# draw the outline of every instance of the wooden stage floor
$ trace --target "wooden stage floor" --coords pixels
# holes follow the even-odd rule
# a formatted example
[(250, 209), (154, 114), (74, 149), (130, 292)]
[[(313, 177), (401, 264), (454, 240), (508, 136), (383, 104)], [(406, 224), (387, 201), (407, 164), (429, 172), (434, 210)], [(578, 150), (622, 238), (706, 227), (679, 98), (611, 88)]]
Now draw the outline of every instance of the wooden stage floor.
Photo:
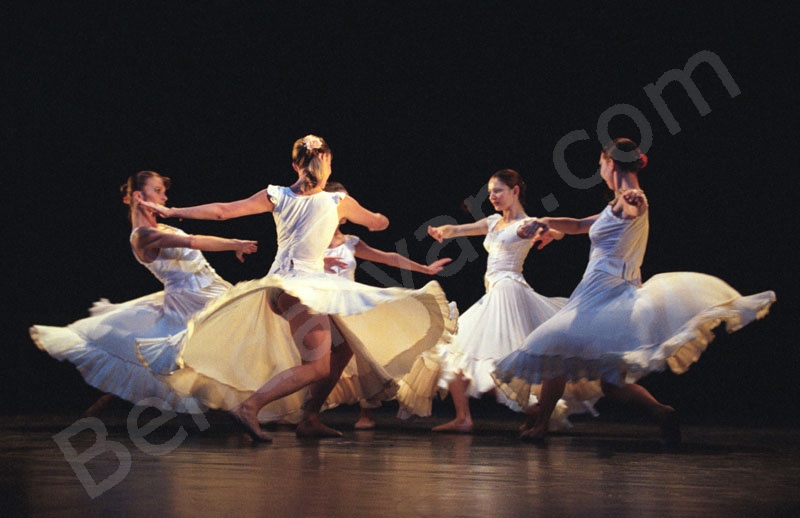
[[(355, 431), (352, 426), (358, 411), (348, 407), (326, 412), (324, 420), (345, 432), (340, 439), (300, 440), (289, 426), (275, 426), (273, 443), (255, 445), (230, 424), (224, 414), (207, 413), (208, 428), (182, 414), (160, 425), (147, 435), (127, 428), (128, 413), (117, 412), (91, 423), (95, 428), (74, 425), (76, 417), (49, 414), (0, 417), (0, 482), (2, 486), (2, 516), (224, 516), (234, 518), (257, 516), (291, 517), (374, 516), (388, 517), (647, 516), (800, 516), (800, 429), (684, 425), (684, 445), (672, 451), (660, 447), (655, 426), (600, 417), (577, 419), (571, 432), (549, 437), (545, 445), (531, 445), (517, 440), (518, 416), (497, 413), (479, 421), (473, 435), (438, 435), (428, 430), (444, 418), (398, 421), (389, 407), (379, 411), (375, 431)], [(147, 409), (136, 420), (138, 428), (158, 414)]]

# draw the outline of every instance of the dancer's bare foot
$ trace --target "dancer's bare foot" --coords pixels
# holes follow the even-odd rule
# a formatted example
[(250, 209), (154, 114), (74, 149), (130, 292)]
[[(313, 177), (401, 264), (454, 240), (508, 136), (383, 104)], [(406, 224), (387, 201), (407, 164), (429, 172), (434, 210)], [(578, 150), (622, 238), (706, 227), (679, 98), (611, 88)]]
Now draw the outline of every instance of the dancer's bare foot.
[(465, 419), (458, 419), (458, 418), (446, 423), (437, 426), (432, 429), (433, 432), (454, 433), (468, 434), (471, 433), (474, 427), (473, 421), (469, 418)]
[(660, 442), (665, 446), (677, 446), (682, 442), (679, 417), (676, 410), (670, 406), (664, 405), (660, 410), (656, 411), (654, 416), (659, 424), (660, 432)]
[(335, 438), (342, 437), (342, 433), (322, 423), (317, 417), (313, 418), (304, 418), (297, 426), (295, 430), (296, 436), (299, 438)]
[(104, 394), (97, 399), (94, 403), (81, 414), (81, 417), (96, 417), (102, 414), (113, 402), (117, 397), (112, 394)]
[(255, 413), (243, 405), (241, 405), (230, 413), (235, 423), (255, 441), (258, 442), (271, 442), (272, 438), (270, 435), (262, 430), (258, 421)]
[(532, 406), (525, 409), (526, 418), (524, 422), (520, 425), (519, 430), (523, 432), (530, 429), (535, 426), (536, 422), (539, 417), (540, 413), (540, 409), (539, 404)]
[(547, 434), (547, 425), (538, 424), (527, 429), (520, 434), (520, 439), (526, 442), (539, 443), (543, 443)]
[(360, 416), (354, 425), (354, 428), (358, 430), (363, 430), (374, 429), (376, 426), (376, 422), (371, 417), (365, 416)]

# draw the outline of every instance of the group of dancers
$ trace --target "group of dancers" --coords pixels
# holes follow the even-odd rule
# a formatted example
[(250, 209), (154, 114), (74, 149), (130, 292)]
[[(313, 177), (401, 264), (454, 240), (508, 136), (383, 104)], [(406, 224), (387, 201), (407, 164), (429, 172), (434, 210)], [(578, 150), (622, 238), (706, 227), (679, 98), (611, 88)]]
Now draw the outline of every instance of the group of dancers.
[[(504, 168), (489, 177), (489, 200), (497, 213), (471, 223), (427, 228), (434, 240), (483, 235), (488, 255), (484, 296), (461, 314), (434, 280), (419, 289), (370, 286), (354, 281), (357, 258), (436, 276), (451, 260), (445, 257), (425, 266), (397, 253), (378, 250), (339, 229), (347, 221), (376, 232), (389, 227), (388, 217), (364, 208), (338, 183), (330, 181), (332, 152), (323, 138), (310, 134), (294, 142), (291, 161), (298, 178), (291, 186), (270, 185), (245, 199), (179, 208), (166, 207), (169, 179), (153, 171), (139, 171), (123, 187), (123, 201), (129, 204), (133, 255), (165, 285), (163, 291), (119, 304), (100, 301), (89, 311), (92, 315), (64, 327), (33, 325), (29, 332), (37, 346), (55, 358), (72, 362), (89, 384), (106, 393), (93, 411), (113, 397), (181, 412), (224, 409), (254, 441), (272, 441), (262, 424), (277, 421), (294, 424), (297, 437), (337, 437), (342, 434), (321, 422), (321, 411), (341, 404), (360, 404), (361, 412), (355, 428), (375, 427), (371, 410), (392, 399), (399, 403), (398, 417), (430, 416), (432, 399), (450, 394), (456, 418), (432, 429), (437, 432), (470, 433), (474, 427), (468, 399), (492, 392), (498, 401), (525, 415), (520, 438), (542, 442), (549, 431), (569, 427), (568, 414), (592, 411), (601, 396), (640, 408), (659, 425), (662, 443), (677, 444), (681, 439), (677, 412), (654, 397), (636, 381), (653, 371), (685, 372), (700, 356), (722, 322), (730, 333), (767, 314), (776, 296), (771, 290), (745, 297), (717, 277), (693, 272), (659, 273), (642, 284), (640, 271), (648, 236), (648, 201), (637, 180), (648, 159), (631, 139), (617, 138), (600, 151), (600, 174), (615, 198), (599, 213), (586, 218), (530, 217), (524, 210), (525, 183), (516, 171)], [(256, 241), (192, 235), (159, 222), (159, 218), (223, 220), (266, 212), (273, 213), (279, 246), (267, 276), (232, 285), (218, 276), (201, 252), (234, 251), (239, 259), (258, 250)], [(535, 292), (522, 275), (522, 266), (531, 247), (541, 248), (569, 234), (588, 234), (592, 245), (584, 276), (569, 298), (543, 296)]]

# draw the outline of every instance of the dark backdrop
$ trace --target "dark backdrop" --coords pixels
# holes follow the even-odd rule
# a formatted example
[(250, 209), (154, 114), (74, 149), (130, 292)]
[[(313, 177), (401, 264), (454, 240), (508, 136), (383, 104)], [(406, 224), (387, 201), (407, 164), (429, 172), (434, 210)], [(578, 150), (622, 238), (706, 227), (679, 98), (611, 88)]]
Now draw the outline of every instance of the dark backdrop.
[[(585, 130), (589, 138), (570, 145), (564, 158), (574, 175), (587, 178), (596, 170), (598, 121), (605, 110), (634, 106), (652, 132), (651, 162), (641, 178), (651, 204), (651, 237), (644, 267), (645, 278), (663, 271), (688, 270), (717, 274), (745, 294), (774, 289), (779, 299), (768, 317), (735, 334), (719, 338), (687, 375), (653, 374), (643, 382), (659, 396), (695, 418), (750, 423), (797, 423), (797, 334), (790, 320), (796, 312), (797, 262), (792, 166), (797, 110), (797, 55), (786, 13), (752, 7), (717, 10), (699, 5), (618, 9), (608, 5), (548, 7), (506, 2), (298, 2), (284, 8), (267, 7), (268, 3), (128, 2), (53, 7), (46, 2), (4, 3), (2, 21), (8, 54), (3, 66), (4, 273), (7, 296), (4, 327), (2, 411), (9, 413), (82, 410), (96, 396), (69, 364), (60, 364), (35, 348), (26, 333), (32, 323), (63, 325), (82, 317), (95, 299), (123, 301), (161, 289), (157, 281), (134, 260), (127, 244), (129, 228), (117, 189), (127, 176), (140, 169), (154, 169), (174, 179), (169, 202), (177, 206), (246, 197), (270, 183), (287, 184), (296, 178), (290, 166), (291, 143), (308, 132), (325, 136), (334, 150), (334, 174), (364, 205), (391, 217), (390, 230), (372, 234), (350, 227), (375, 247), (394, 249), (401, 241), (414, 259), (425, 261), (433, 241), (414, 233), (435, 216), (470, 221), (463, 199), (476, 195), (494, 170), (511, 166), (528, 179), (528, 214), (586, 216), (603, 208), (606, 188), (573, 189), (559, 176), (552, 157), (558, 141), (574, 130)], [(260, 251), (241, 266), (231, 254), (206, 254), (220, 274), (233, 282), (264, 275), (275, 252), (272, 216), (260, 215), (227, 222), (172, 222), (190, 232), (259, 239)], [(545, 295), (570, 295), (588, 259), (588, 238), (577, 236), (530, 255), (524, 272), (534, 288)], [(702, 115), (678, 82), (666, 87), (663, 97), (681, 129), (671, 133), (643, 89), (703, 50), (717, 54), (742, 93), (733, 97), (711, 65), (701, 64), (691, 76), (711, 111)], [(482, 295), (485, 260), (480, 238), (472, 240), (478, 258), (466, 262), (457, 243), (441, 251), (463, 265), (438, 280), (463, 311)], [(642, 123), (620, 114), (607, 125), (610, 135), (641, 138)], [(549, 213), (541, 199), (551, 193), (559, 205)], [(376, 282), (361, 270), (361, 281)], [(415, 286), (428, 280), (414, 274)]]

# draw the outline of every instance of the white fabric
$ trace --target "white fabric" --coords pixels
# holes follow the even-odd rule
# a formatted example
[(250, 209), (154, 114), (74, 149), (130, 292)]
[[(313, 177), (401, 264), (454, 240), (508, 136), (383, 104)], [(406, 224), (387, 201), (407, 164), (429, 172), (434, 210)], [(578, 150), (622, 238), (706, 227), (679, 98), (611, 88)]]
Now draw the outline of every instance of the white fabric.
[[(412, 415), (430, 415), (431, 399), (436, 393), (431, 384), (437, 382), (439, 395), (445, 397), (449, 383), (459, 374), (469, 380), (467, 395), (476, 398), (496, 388), (491, 375), (498, 361), (521, 346), (526, 336), (538, 326), (556, 313), (568, 300), (564, 297), (545, 297), (535, 292), (522, 275), (523, 264), (532, 246), (530, 239), (522, 239), (516, 234), (524, 219), (499, 229), (495, 228), (503, 216), (496, 214), (488, 217), (488, 231), (484, 240), (484, 247), (488, 253), (487, 268), (484, 278), (486, 294), (458, 317), (458, 332), (453, 336), (446, 336), (433, 353), (425, 355), (405, 382), (398, 396), (402, 406), (400, 417)], [(499, 392), (495, 395), (499, 401), (516, 411), (521, 411), (520, 404)], [(536, 403), (538, 399), (533, 395), (523, 406)], [(571, 410), (584, 413), (587, 409), (581, 405)], [(565, 406), (561, 404), (559, 416), (567, 413)], [(568, 428), (568, 423), (564, 422), (559, 427)]]
[[(336, 386), (326, 402), (329, 406), (366, 400), (384, 400), (392, 398), (397, 388), (397, 379), (407, 373), (416, 357), (436, 344), (449, 325), (447, 301), (437, 282), (432, 282), (417, 290), (372, 287), (323, 272), (323, 256), (338, 224), (337, 205), (344, 194), (323, 192), (305, 197), (292, 194), (289, 188), (270, 186), (268, 192), (275, 206), (274, 215), (278, 232), (278, 252), (269, 274), (263, 278), (240, 283), (201, 312), (189, 322), (187, 338), (171, 363), (192, 375), (168, 380), (179, 393), (195, 396), (212, 408), (231, 410), (276, 375), (301, 362), (301, 358), (314, 359), (313, 351), (297, 352), (287, 320), (274, 312), (272, 303), (282, 291), (295, 296), (313, 313), (330, 315), (336, 327), (333, 331), (333, 348), (346, 341), (353, 350), (356, 372)], [(258, 415), (259, 421), (298, 420), (306, 391), (300, 391), (265, 406)]]
[[(310, 196), (296, 195), (289, 187), (269, 186), (267, 192), (274, 205), (273, 214), (277, 231), (278, 251), (268, 274), (289, 274), (294, 272), (311, 273), (324, 272), (323, 256), (338, 225), (338, 218), (335, 207), (346, 195), (340, 192), (332, 193), (323, 191)], [(295, 231), (295, 229), (303, 229), (302, 233)]]
[[(30, 334), (37, 346), (59, 360), (74, 363), (87, 383), (107, 393), (111, 393), (136, 404), (146, 398), (155, 397), (162, 400), (161, 408), (184, 412), (202, 412), (202, 406), (192, 398), (182, 398), (139, 362), (135, 345), (135, 339), (147, 338), (181, 336), (190, 317), (209, 302), (229, 289), (231, 285), (218, 276), (200, 251), (187, 248), (163, 248), (152, 263), (141, 263), (165, 285), (163, 291), (114, 305), (104, 299), (95, 303), (90, 316), (63, 327), (35, 325), (30, 328)], [(186, 235), (180, 229), (161, 224), (158, 230)]]
[(744, 297), (723, 281), (713, 276), (691, 272), (678, 272), (655, 275), (642, 285), (639, 272), (645, 250), (648, 232), (648, 215), (632, 219), (617, 217), (608, 205), (591, 227), (589, 235), (592, 245), (589, 264), (582, 279), (564, 308), (528, 336), (523, 347), (500, 361), (494, 375), (499, 385), (510, 398), (526, 401), (531, 385), (538, 385), (542, 380), (564, 375), (569, 382), (565, 394), (582, 398), (601, 397), (599, 379), (618, 384), (634, 382), (649, 373), (669, 368), (678, 373), (685, 372), (699, 357), (714, 336), (712, 329), (724, 321), (729, 333), (766, 314), (775, 297), (774, 292), (768, 291)]
[(355, 271), (357, 266), (357, 262), (355, 256), (355, 247), (360, 240), (357, 236), (349, 235), (345, 235), (344, 240), (341, 244), (335, 247), (330, 247), (326, 249), (324, 253), (325, 257), (335, 257), (345, 264), (345, 267), (333, 266), (333, 273), (339, 276), (355, 282)]

